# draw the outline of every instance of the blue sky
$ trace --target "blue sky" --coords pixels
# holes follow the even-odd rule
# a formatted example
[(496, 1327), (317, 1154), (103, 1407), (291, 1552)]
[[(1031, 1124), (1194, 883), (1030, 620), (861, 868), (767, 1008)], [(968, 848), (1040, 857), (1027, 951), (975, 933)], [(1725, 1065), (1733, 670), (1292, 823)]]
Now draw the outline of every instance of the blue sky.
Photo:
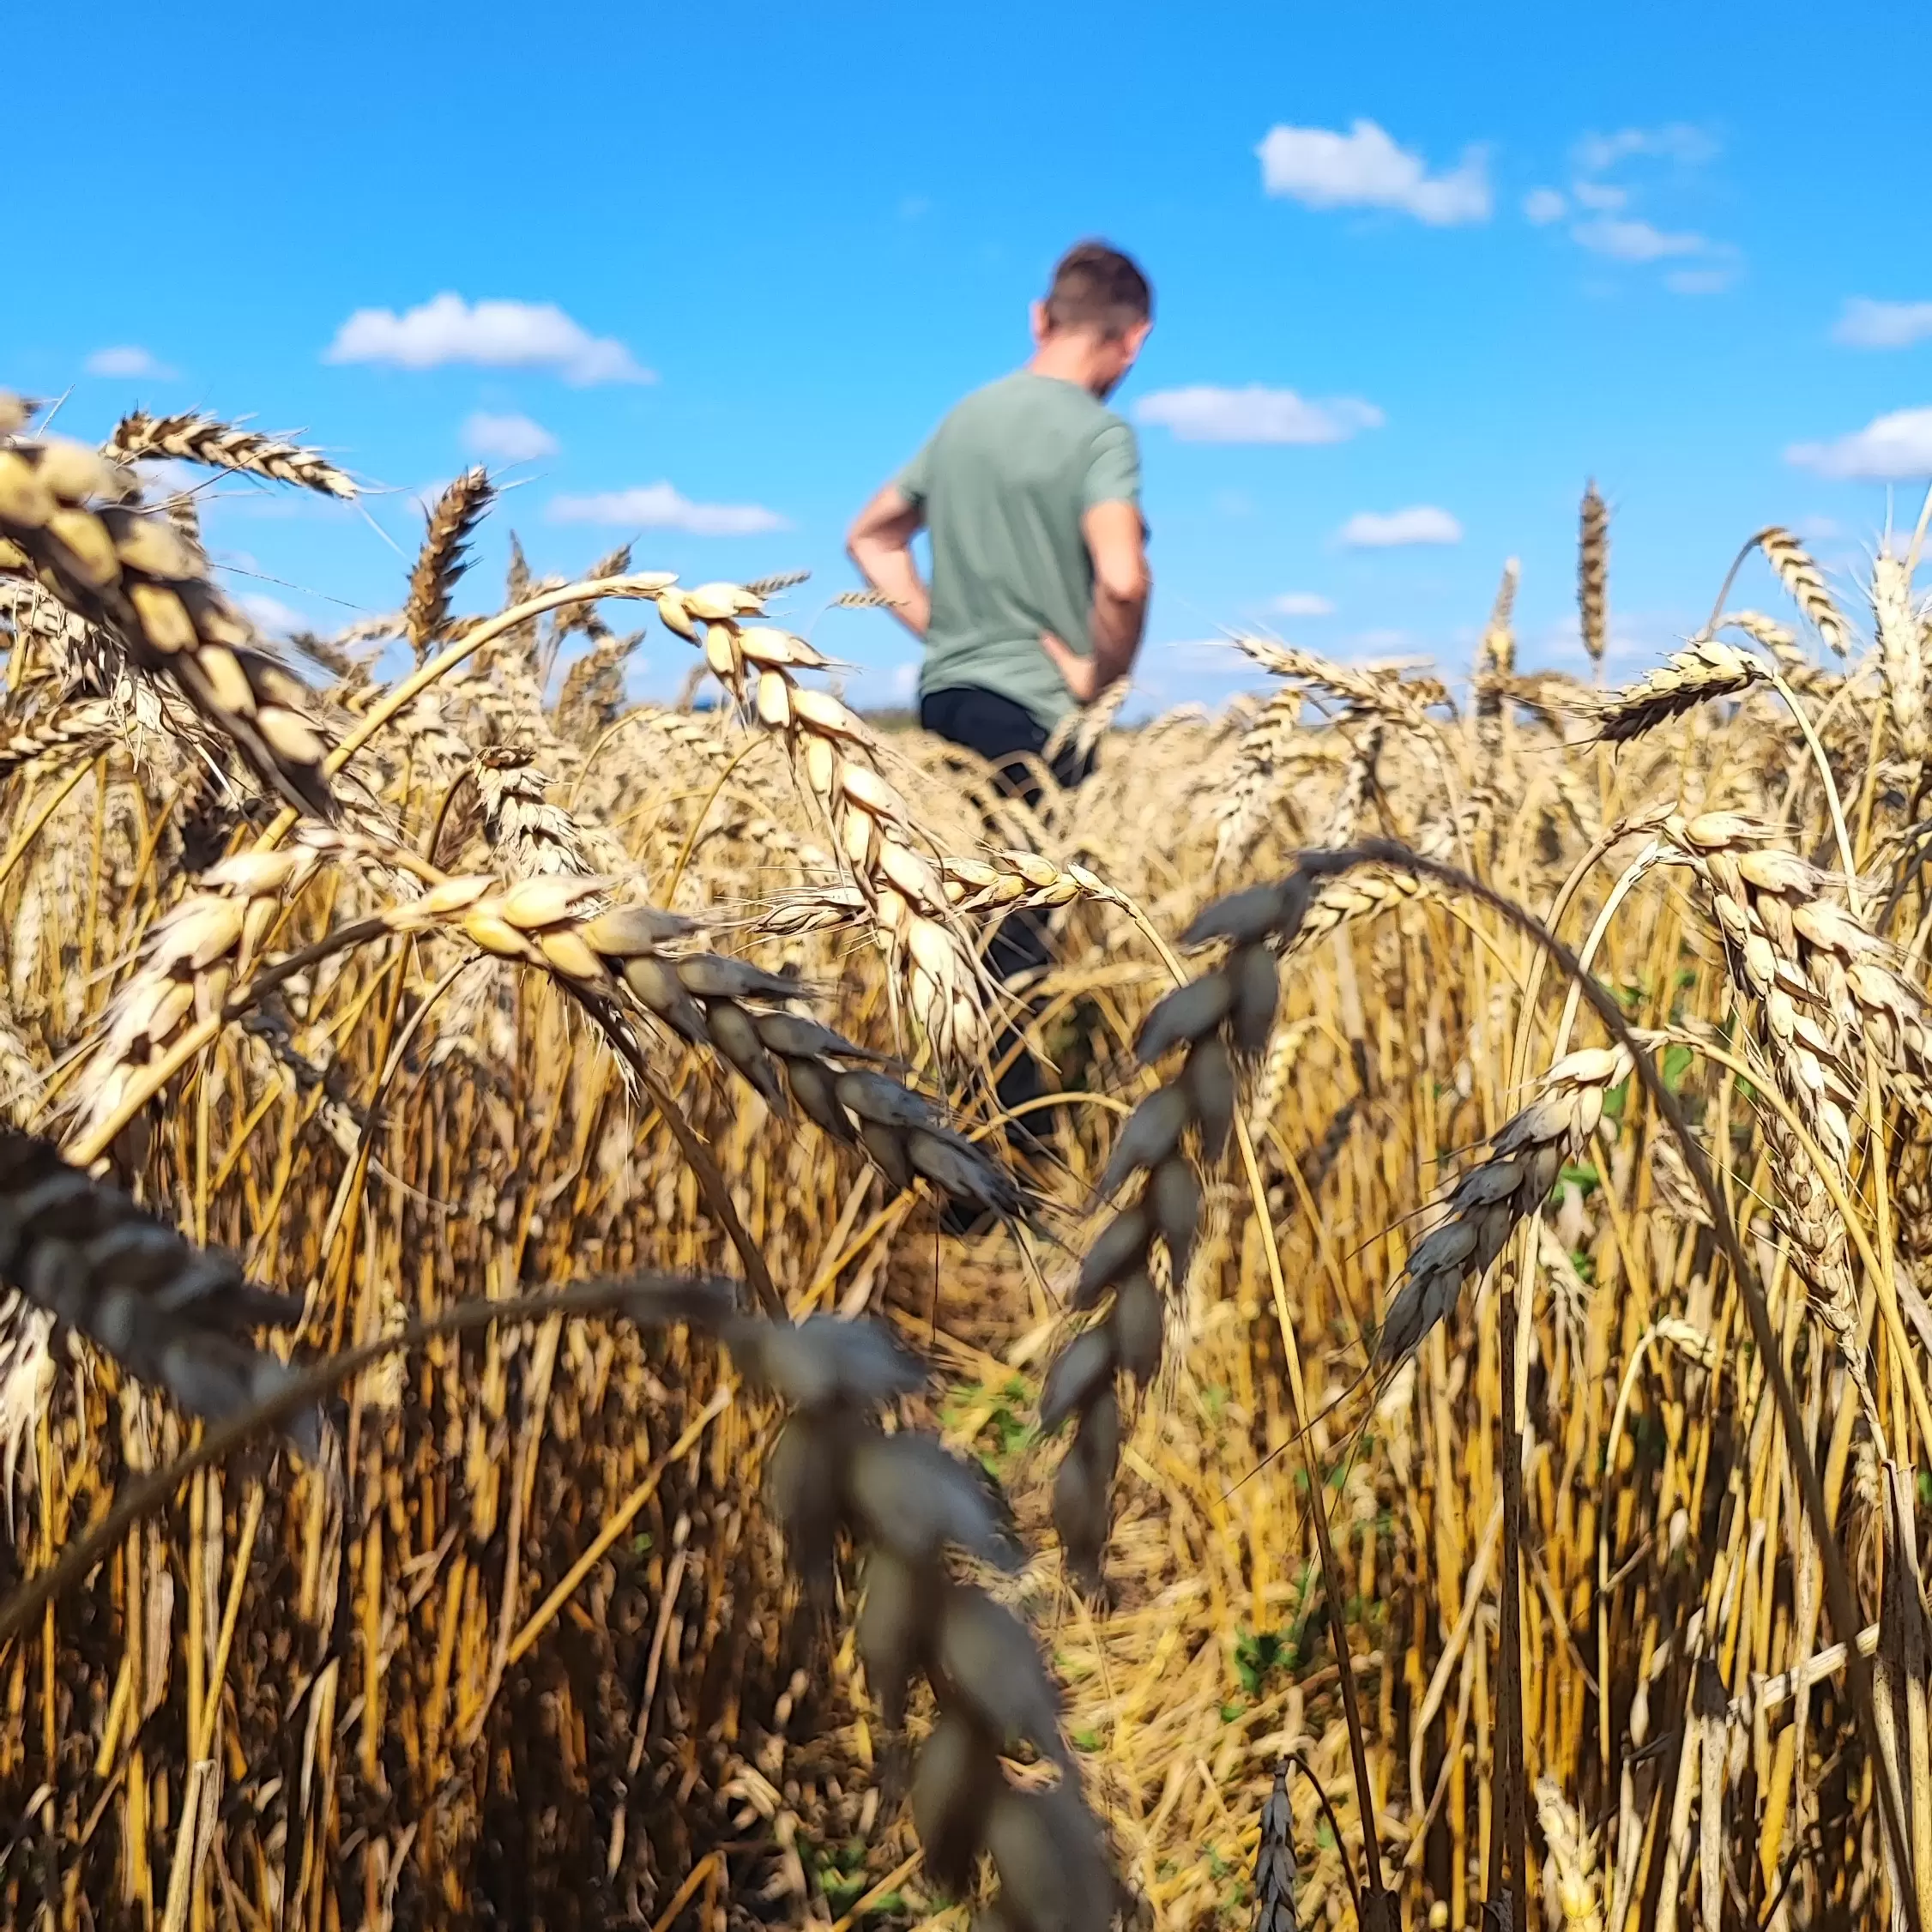
[[(802, 623), (852, 578), (840, 548), (845, 521), (959, 394), (1023, 358), (1025, 307), (1064, 245), (1097, 232), (1139, 256), (1157, 286), (1158, 327), (1119, 405), (1139, 426), (1157, 587), (1143, 680), (1160, 703), (1223, 695), (1230, 668), (1199, 642), (1259, 624), (1344, 657), (1435, 654), (1461, 670), (1505, 557), (1521, 557), (1523, 660), (1573, 663), (1575, 503), (1592, 474), (1613, 504), (1613, 629), (1620, 657), (1646, 660), (1699, 622), (1738, 540), (1773, 519), (1807, 531), (1846, 596), (1893, 497), (1908, 525), (1932, 463), (1932, 270), (1924, 251), (1923, 118), (1908, 109), (1932, 51), (1932, 12), (1921, 8), (1149, 5), (614, 8), (337, 4), (311, 12), (218, 4), (28, 9), (11, 28), (9, 55), (51, 137), (15, 145), (14, 204), (36, 239), (0, 312), (0, 385), (68, 397), (63, 426), (103, 432), (122, 407), (203, 408), (312, 438), (375, 487), (366, 512), (224, 485), (208, 524), (235, 588), (323, 627), (395, 607), (421, 519), (416, 498), (481, 453), (513, 484), (479, 552), (492, 598), (512, 524), (540, 571), (574, 570), (628, 535), (640, 563), (703, 578), (812, 566), (789, 607)], [(886, 617), (857, 613), (819, 619), (815, 635), (868, 670), (860, 694), (887, 702), (915, 650)], [(674, 687), (688, 647), (653, 634), (637, 688)]]

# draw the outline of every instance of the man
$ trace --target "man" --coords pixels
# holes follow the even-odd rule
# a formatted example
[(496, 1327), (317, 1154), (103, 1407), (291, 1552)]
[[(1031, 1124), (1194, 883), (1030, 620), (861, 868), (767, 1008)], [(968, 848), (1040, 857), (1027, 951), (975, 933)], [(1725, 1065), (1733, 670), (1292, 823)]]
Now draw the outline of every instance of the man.
[[(1004, 788), (1037, 803), (1039, 790), (1024, 762), (1041, 754), (1057, 723), (1128, 674), (1142, 639), (1150, 589), (1135, 438), (1127, 423), (1104, 405), (1135, 361), (1151, 329), (1151, 290), (1129, 257), (1097, 241), (1073, 247), (1057, 265), (1048, 294), (1030, 311), (1035, 351), (1024, 367), (978, 390), (952, 409), (915, 460), (863, 510), (849, 531), (848, 552), (858, 570), (926, 647), (919, 685), (921, 725), (991, 762)], [(988, 965), (1005, 981), (1044, 965), (1048, 956), (1043, 926), (1035, 915), (1017, 915), (1005, 921), (988, 947)], [(995, 1043), (995, 1060), (1012, 1056), (997, 1090), (1009, 1113), (1042, 1092), (1040, 1072), (1011, 1031)], [(911, 545), (922, 526), (931, 537), (931, 586), (921, 580)], [(1085, 775), (1071, 750), (1056, 760), (1055, 776), (1070, 786)]]

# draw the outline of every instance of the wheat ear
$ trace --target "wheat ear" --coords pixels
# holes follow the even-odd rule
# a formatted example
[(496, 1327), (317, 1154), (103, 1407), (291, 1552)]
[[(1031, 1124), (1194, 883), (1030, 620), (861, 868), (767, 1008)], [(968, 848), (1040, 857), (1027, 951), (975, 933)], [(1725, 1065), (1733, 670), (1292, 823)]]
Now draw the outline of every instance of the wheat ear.
[(451, 591), (469, 563), (467, 545), (495, 494), (486, 471), (476, 466), (461, 475), (447, 487), (428, 514), (425, 539), (412, 571), (402, 627), (420, 663), (450, 629)]
[[(101, 1349), (137, 1380), (160, 1386), (188, 1412), (216, 1421), (246, 1410), (293, 1378), (290, 1368), (244, 1338), (251, 1329), (293, 1325), (301, 1317), (301, 1302), (251, 1285), (232, 1259), (190, 1247), (173, 1229), (142, 1211), (122, 1192), (67, 1163), (50, 1142), (0, 1126), (0, 1279)], [(321, 1417), (312, 1413), (291, 1419), (290, 1437), (310, 1461), (321, 1456)]]
[(158, 417), (137, 410), (123, 418), (104, 447), (105, 454), (122, 462), (166, 457), (208, 468), (263, 477), (347, 500), (359, 493), (353, 480), (316, 450), (228, 424), (208, 415), (191, 413)]
[(1608, 602), (1609, 515), (1607, 505), (1592, 479), (1586, 486), (1580, 507), (1578, 590), (1581, 637), (1586, 653), (1600, 672), (1607, 647)]
[(163, 517), (135, 508), (133, 485), (125, 470), (84, 445), (57, 440), (19, 440), (0, 446), (0, 569), (16, 558), (67, 607), (110, 636), (138, 667), (172, 677), (196, 710), (235, 746), (257, 775), (299, 809), (329, 817), (334, 804), (322, 769), (327, 746), (305, 711), (308, 691), (293, 675), (257, 647), (254, 632), (208, 579), (207, 563)]
[(1851, 628), (1829, 593), (1820, 570), (1791, 531), (1778, 526), (1769, 526), (1757, 533), (1751, 540), (1761, 552), (1786, 590), (1825, 643), (1839, 657), (1846, 656), (1851, 643)]
[(840, 851), (905, 977), (909, 1008), (945, 1066), (957, 1070), (972, 1062), (987, 1041), (978, 962), (953, 923), (952, 909), (939, 869), (919, 847), (932, 842), (918, 828), (909, 805), (879, 770), (879, 746), (866, 725), (838, 698), (799, 683), (799, 672), (823, 667), (828, 661), (803, 639), (779, 628), (745, 621), (762, 615), (762, 601), (740, 585), (714, 583), (662, 591), (656, 601), (660, 618), (673, 632), (701, 644), (711, 670), (794, 755), (808, 787), (827, 812)]

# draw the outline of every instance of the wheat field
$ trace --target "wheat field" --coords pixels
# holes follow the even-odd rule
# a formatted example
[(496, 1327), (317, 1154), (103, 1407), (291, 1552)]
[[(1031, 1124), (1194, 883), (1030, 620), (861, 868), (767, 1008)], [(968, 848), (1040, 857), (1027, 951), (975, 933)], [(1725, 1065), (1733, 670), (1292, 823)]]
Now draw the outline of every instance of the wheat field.
[[(0, 633), (9, 643), (0, 862), (0, 1905), (20, 1927), (947, 1925), (1026, 1932), (1247, 1926), (1794, 1927), (1932, 1923), (1932, 1678), (1918, 1516), (1932, 1514), (1928, 1133), (1926, 614), (1911, 589), (1919, 531), (1887, 534), (1854, 592), (1775, 528), (1713, 564), (1712, 623), (1630, 685), (1607, 681), (1609, 516), (1593, 487), (1579, 514), (1579, 606), (1593, 680), (1518, 665), (1507, 568), (1475, 663), (1424, 677), (1241, 638), (1263, 696), (1121, 728), (1108, 707), (1078, 721), (1095, 775), (1028, 805), (951, 747), (866, 721), (861, 680), (834, 692), (841, 603), (798, 579), (684, 586), (619, 551), (571, 583), (534, 578), (516, 546), (500, 599), (468, 566), (493, 488), (473, 470), (437, 502), (394, 614), (270, 652), (233, 611), (199, 541), (207, 490), (358, 490), (320, 453), (201, 418), (128, 417), (83, 444), (0, 400)], [(1010, 1157), (986, 1076), (1013, 1041), (980, 954), (1015, 908), (1048, 922), (1055, 960), (1017, 1014), (1058, 1088), (1056, 1157)], [(625, 667), (647, 623), (691, 653), (681, 703), (631, 703)]]

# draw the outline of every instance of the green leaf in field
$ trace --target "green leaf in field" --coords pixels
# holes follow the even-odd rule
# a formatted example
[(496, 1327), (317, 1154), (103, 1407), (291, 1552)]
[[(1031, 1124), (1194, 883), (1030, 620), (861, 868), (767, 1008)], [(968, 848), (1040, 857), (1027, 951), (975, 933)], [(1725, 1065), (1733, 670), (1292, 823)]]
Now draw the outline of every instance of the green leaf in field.
[(1690, 1048), (1681, 1043), (1675, 1043), (1666, 1048), (1662, 1064), (1662, 1078), (1666, 1090), (1673, 1095), (1678, 1092), (1694, 1060), (1694, 1054)]
[(1561, 1169), (1560, 1179), (1562, 1183), (1577, 1187), (1586, 1198), (1601, 1183), (1601, 1175), (1595, 1165), (1586, 1162), (1567, 1163)]
[(1284, 1647), (1281, 1632), (1265, 1631), (1258, 1633), (1241, 1633), (1237, 1635), (1235, 1657), (1236, 1675), (1244, 1693), (1251, 1699), (1259, 1695), (1265, 1681), (1284, 1659)]

